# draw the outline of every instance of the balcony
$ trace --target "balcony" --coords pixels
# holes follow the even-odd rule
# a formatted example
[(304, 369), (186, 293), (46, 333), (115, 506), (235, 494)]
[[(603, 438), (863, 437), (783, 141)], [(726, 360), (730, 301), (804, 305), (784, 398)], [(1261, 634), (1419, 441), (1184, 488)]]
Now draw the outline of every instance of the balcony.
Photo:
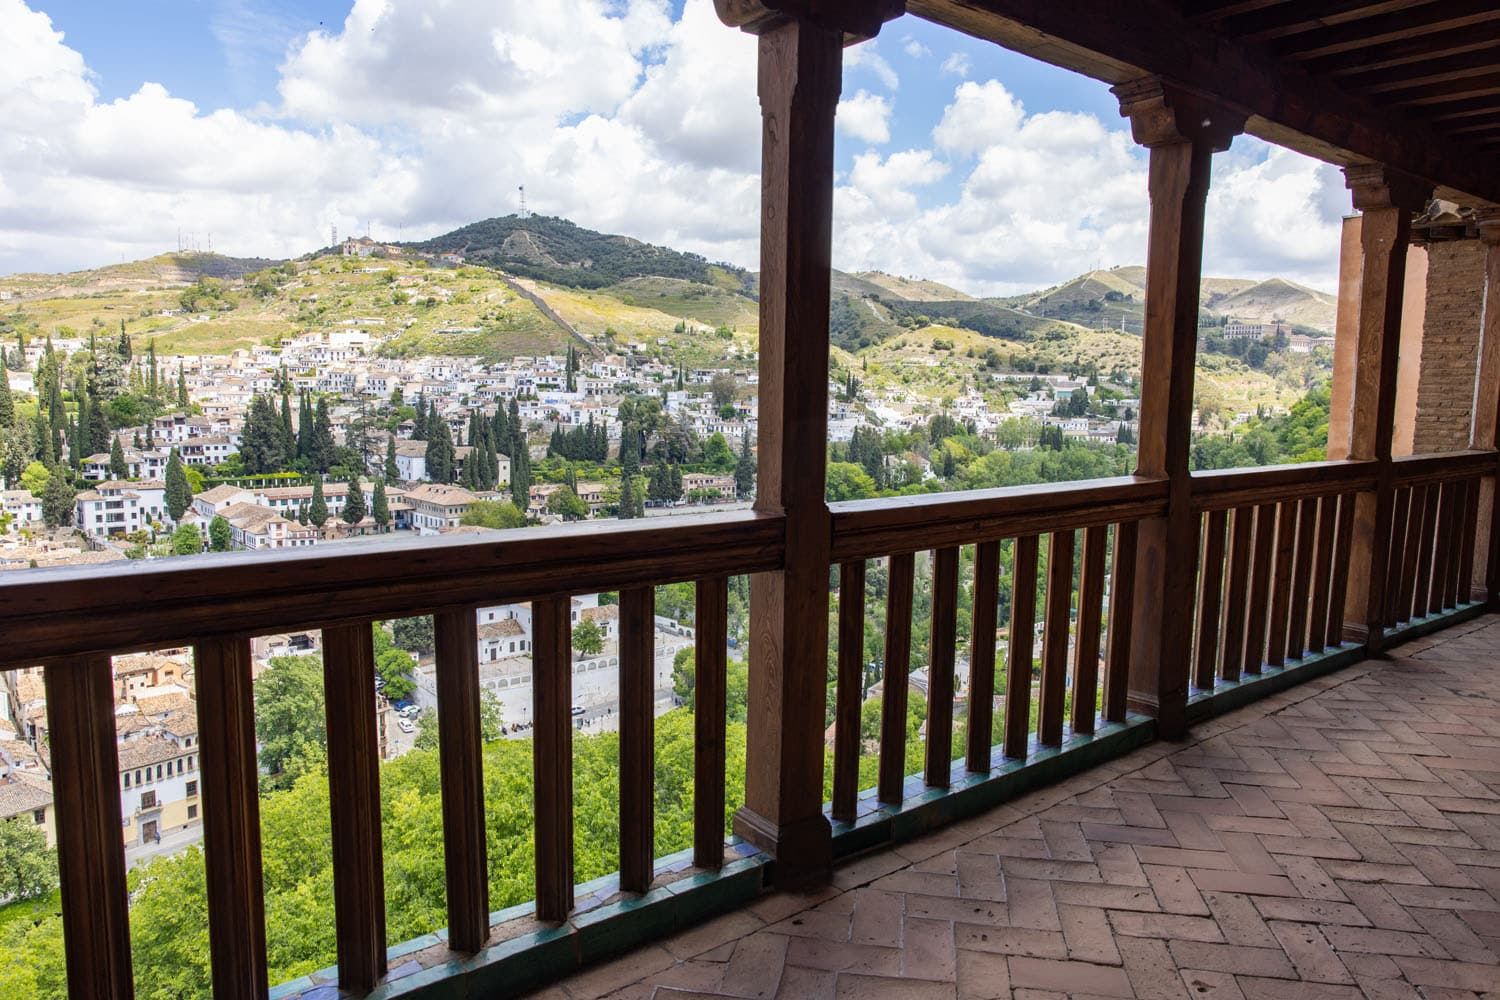
[[(70, 996), (124, 999), (133, 991), (109, 656), (191, 644), (200, 709), (209, 940), (216, 998), (515, 996), (670, 934), (689, 932), (566, 983), (567, 995), (764, 994), (774, 980), (783, 996), (974, 991), (1065, 990), (1111, 995), (1295, 995), (1299, 981), (1343, 997), (1373, 977), (1466, 996), (1494, 990), (1497, 946), (1496, 709), (1488, 686), (1499, 594), (1500, 356), (1500, 184), (1482, 138), (1414, 110), (1454, 98), (1495, 131), (1494, 83), (1408, 82), (1417, 100), (1389, 98), (1442, 26), (1462, 30), (1476, 5), (1434, 2), (1418, 13), (1342, 3), (1344, 19), (1378, 21), (1396, 51), (1378, 88), (1333, 82), (1302, 65), (1361, 47), (1346, 25), (1305, 27), (1289, 4), (1141, 4), (912, 1), (913, 11), (1110, 80), (1151, 160), (1151, 221), (1137, 475), (1130, 478), (825, 505), (832, 134), (844, 41), (874, 36), (903, 3), (722, 2), (725, 19), (760, 32), (764, 116), (759, 495), (755, 511), (406, 541), (380, 549), (202, 556), (186, 563), (12, 574), (0, 582), (4, 666), (45, 666)], [(1328, 462), (1207, 474), (1188, 473), (1203, 225), (1211, 159), (1242, 127), (1339, 161), (1363, 216), (1335, 379)], [(250, 649), (254, 637), (323, 631), (337, 965), (287, 984), (268, 984)], [(447, 928), (391, 947), (387, 942), (371, 620), (435, 615)], [(1413, 219), (1436, 189), (1465, 198), (1488, 255), (1489, 284), (1468, 290), (1483, 308), (1464, 451), (1393, 456), (1404, 265)], [(534, 901), (498, 912), (490, 909), (479, 715), (476, 608), (532, 601)], [(569, 597), (603, 590), (620, 593), (619, 872), (581, 885), (575, 879)], [(653, 587), (682, 581), (697, 588), (692, 848), (660, 858), (653, 837)], [(870, 561), (883, 564), (886, 676), (901, 677), (925, 656), (930, 707), (918, 759), (907, 759), (907, 684), (884, 686), (872, 781), (861, 780), (863, 649)], [(725, 833), (726, 588), (734, 575), (752, 576), (746, 801)], [(1313, 54), (1243, 39), (1227, 9), (1287, 23), (1266, 38), (1332, 30)], [(930, 646), (914, 649), (911, 627), (917, 559), (931, 560)], [(837, 650), (833, 747), (824, 753), (824, 692), (828, 650)], [(973, 642), (958, 642), (960, 573), (972, 572)], [(954, 712), (961, 661), (966, 713)]]

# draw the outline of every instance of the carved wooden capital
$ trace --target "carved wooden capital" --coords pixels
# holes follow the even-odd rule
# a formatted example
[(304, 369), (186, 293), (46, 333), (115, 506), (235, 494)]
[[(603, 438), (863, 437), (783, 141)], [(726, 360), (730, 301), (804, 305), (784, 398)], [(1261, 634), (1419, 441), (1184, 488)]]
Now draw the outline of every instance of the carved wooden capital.
[(1111, 89), (1120, 102), (1121, 115), (1130, 119), (1134, 140), (1147, 148), (1185, 142), (1202, 143), (1217, 152), (1227, 150), (1233, 137), (1243, 131), (1247, 116), (1169, 83), (1156, 76), (1148, 76), (1117, 85)]
[(1423, 211), (1433, 193), (1433, 184), (1382, 164), (1366, 163), (1344, 167), (1346, 186), (1352, 193), (1353, 207), (1361, 211), (1388, 208), (1400, 208), (1414, 212)]
[(905, 14), (906, 0), (714, 0), (717, 13), (725, 25), (740, 28), (751, 34), (761, 34), (791, 20), (803, 20), (845, 33), (847, 43), (874, 38), (883, 24)]
[(1473, 217), (1480, 240), (1491, 246), (1500, 246), (1500, 206), (1489, 206), (1474, 209)]

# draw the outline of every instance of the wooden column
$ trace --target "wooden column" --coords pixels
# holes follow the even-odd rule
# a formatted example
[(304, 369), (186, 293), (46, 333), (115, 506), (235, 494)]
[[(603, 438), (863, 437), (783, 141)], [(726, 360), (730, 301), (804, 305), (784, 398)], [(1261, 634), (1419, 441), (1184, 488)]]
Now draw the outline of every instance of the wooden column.
[(619, 760), (620, 806), (620, 887), (624, 892), (645, 893), (653, 878), (654, 844), (654, 586), (626, 588), (620, 591), (619, 693), (620, 697)]
[(538, 920), (554, 923), (566, 920), (574, 904), (573, 757), (572, 752), (570, 599), (566, 596), (542, 598), (533, 602), (533, 764), (535, 825), (536, 913)]
[(694, 836), (694, 865), (718, 871), (723, 866), (725, 851), (726, 686), (728, 577), (720, 577), (697, 581), (695, 597), (695, 655)]
[(449, 938), (450, 947), (462, 952), (477, 953), (489, 936), (489, 904), (483, 786), (477, 622), (477, 607), (467, 606), (434, 615), (440, 765)]
[(197, 703), (200, 725), (201, 788), (213, 995), (226, 1000), (259, 1000), (268, 992), (256, 744), (250, 640), (237, 638), (198, 643), (194, 651)]
[(90, 656), (45, 667), (44, 679), (54, 795), (67, 994), (76, 1000), (129, 1000), (134, 997), (122, 830), (120, 779), (117, 756), (112, 665), (109, 656)]
[(336, 937), (340, 989), (358, 993), (370, 991), (387, 971), (378, 739), (375, 710), (373, 638), (369, 622), (323, 628), (324, 666)]
[[(1485, 243), (1485, 277), (1480, 350), (1470, 447), (1476, 449), (1495, 449), (1500, 443), (1497, 427), (1500, 423), (1500, 208), (1490, 207), (1477, 210), (1475, 216), (1480, 238)], [(1500, 596), (1500, 503), (1496, 502), (1500, 471), (1499, 464), (1494, 473), (1479, 479), (1475, 536), (1473, 540), (1473, 568), (1471, 580), (1461, 581), (1466, 599), (1486, 600), (1493, 604)]]
[(1205, 207), (1213, 152), (1224, 150), (1243, 127), (1244, 116), (1217, 107), (1150, 77), (1113, 87), (1136, 140), (1149, 148), (1150, 213), (1137, 474), (1169, 481), (1167, 515), (1139, 523), (1129, 686), (1130, 708), (1156, 716), (1162, 737), (1177, 740), (1186, 734), (1186, 707), (1193, 636), (1192, 619), (1198, 527), (1190, 497), (1189, 452)]
[(1378, 164), (1345, 167), (1346, 182), (1352, 193), (1354, 207), (1362, 212), (1361, 230), (1362, 262), (1358, 310), (1357, 355), (1352, 392), (1350, 429), (1347, 452), (1329, 457), (1376, 461), (1377, 484), (1374, 490), (1356, 495), (1348, 552), (1334, 552), (1334, 560), (1344, 562), (1348, 571), (1344, 602), (1344, 638), (1378, 649), (1383, 629), (1393, 507), (1393, 472), (1391, 462), (1403, 291), (1412, 213), (1422, 208), (1431, 194), (1430, 185)]
[(785, 516), (785, 568), (752, 577), (746, 801), (733, 821), (736, 833), (777, 858), (776, 881), (788, 886), (824, 877), (831, 864), (831, 827), (822, 810), (823, 742), (831, 531), (824, 495), (827, 433), (828, 322), (832, 227), (834, 115), (841, 88), (842, 48), (846, 36), (873, 37), (883, 22), (902, 13), (903, 0), (856, 3), (852, 0), (715, 0), (722, 21), (759, 35), (758, 89), (763, 116), (762, 157), (759, 431), (757, 509)]

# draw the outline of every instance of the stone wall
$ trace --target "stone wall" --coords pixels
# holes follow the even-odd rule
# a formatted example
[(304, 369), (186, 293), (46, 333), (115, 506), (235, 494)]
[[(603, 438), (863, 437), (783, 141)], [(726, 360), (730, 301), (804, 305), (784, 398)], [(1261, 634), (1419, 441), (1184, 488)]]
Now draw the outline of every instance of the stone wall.
[(1412, 452), (1417, 454), (1458, 450), (1468, 448), (1481, 327), (1484, 275), (1484, 244), (1472, 239), (1433, 243), (1428, 246), (1428, 274), (1414, 427), (1411, 434)]

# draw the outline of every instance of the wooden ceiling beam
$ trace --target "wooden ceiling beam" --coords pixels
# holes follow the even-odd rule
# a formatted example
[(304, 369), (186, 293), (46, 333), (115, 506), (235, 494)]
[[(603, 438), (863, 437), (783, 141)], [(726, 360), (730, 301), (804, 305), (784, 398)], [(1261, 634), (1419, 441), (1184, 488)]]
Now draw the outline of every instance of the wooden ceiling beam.
[(1465, 124), (1474, 119), (1493, 114), (1497, 108), (1497, 101), (1490, 97), (1478, 97), (1437, 108), (1429, 109), (1424, 115), (1425, 119), (1434, 123), (1436, 128), (1445, 130), (1449, 127), (1445, 123), (1455, 121), (1460, 121)]
[(1357, 50), (1332, 54), (1298, 61), (1309, 71), (1316, 74), (1337, 77), (1382, 69), (1493, 46), (1500, 41), (1500, 21), (1421, 35), (1383, 44), (1375, 51)]
[(1270, 7), (1286, 4), (1290, 0), (1185, 0), (1184, 11), (1187, 20), (1193, 23), (1213, 23), (1242, 14), (1266, 9)]
[(1457, 121), (1454, 127), (1445, 130), (1448, 134), (1455, 135), (1492, 131), (1490, 130), (1500, 131), (1500, 109), (1497, 110), (1488, 115), (1474, 117)]
[[(1412, 7), (1411, 0), (1325, 0), (1321, 2), (1304, 2), (1285, 7), (1253, 12), (1227, 19), (1219, 26), (1224, 33), (1249, 41), (1267, 41), (1359, 21)], [(1418, 0), (1419, 3), (1431, 3), (1435, 0)]]
[(1440, 4), (1425, 3), (1379, 16), (1311, 31), (1283, 39), (1271, 45), (1272, 53), (1285, 58), (1307, 59), (1322, 55), (1371, 48), (1413, 37), (1500, 20), (1500, 7), (1492, 0), (1446, 0)]
[(1500, 68), (1500, 46), (1492, 45), (1454, 56), (1440, 58), (1343, 77), (1341, 83), (1351, 89), (1367, 93), (1377, 93), (1410, 89), (1418, 86), (1460, 80), (1493, 72)]
[(1500, 71), (1492, 71), (1485, 74), (1437, 83), (1425, 84), (1390, 92), (1384, 96), (1396, 104), (1408, 107), (1420, 107), (1448, 104), (1486, 96), (1500, 94)]
[[(1063, 5), (1053, 0), (907, 0), (910, 13), (1114, 85), (1153, 74), (1250, 115), (1248, 133), (1334, 163), (1377, 162), (1487, 201), (1500, 202), (1500, 172), (1492, 162), (1451, 141), (1421, 118), (1387, 109), (1274, 58), (1264, 47), (1228, 39), (1201, 24), (1190, 23), (1176, 4), (1167, 0), (1074, 0)], [(1471, 0), (1444, 0), (1445, 11)]]

